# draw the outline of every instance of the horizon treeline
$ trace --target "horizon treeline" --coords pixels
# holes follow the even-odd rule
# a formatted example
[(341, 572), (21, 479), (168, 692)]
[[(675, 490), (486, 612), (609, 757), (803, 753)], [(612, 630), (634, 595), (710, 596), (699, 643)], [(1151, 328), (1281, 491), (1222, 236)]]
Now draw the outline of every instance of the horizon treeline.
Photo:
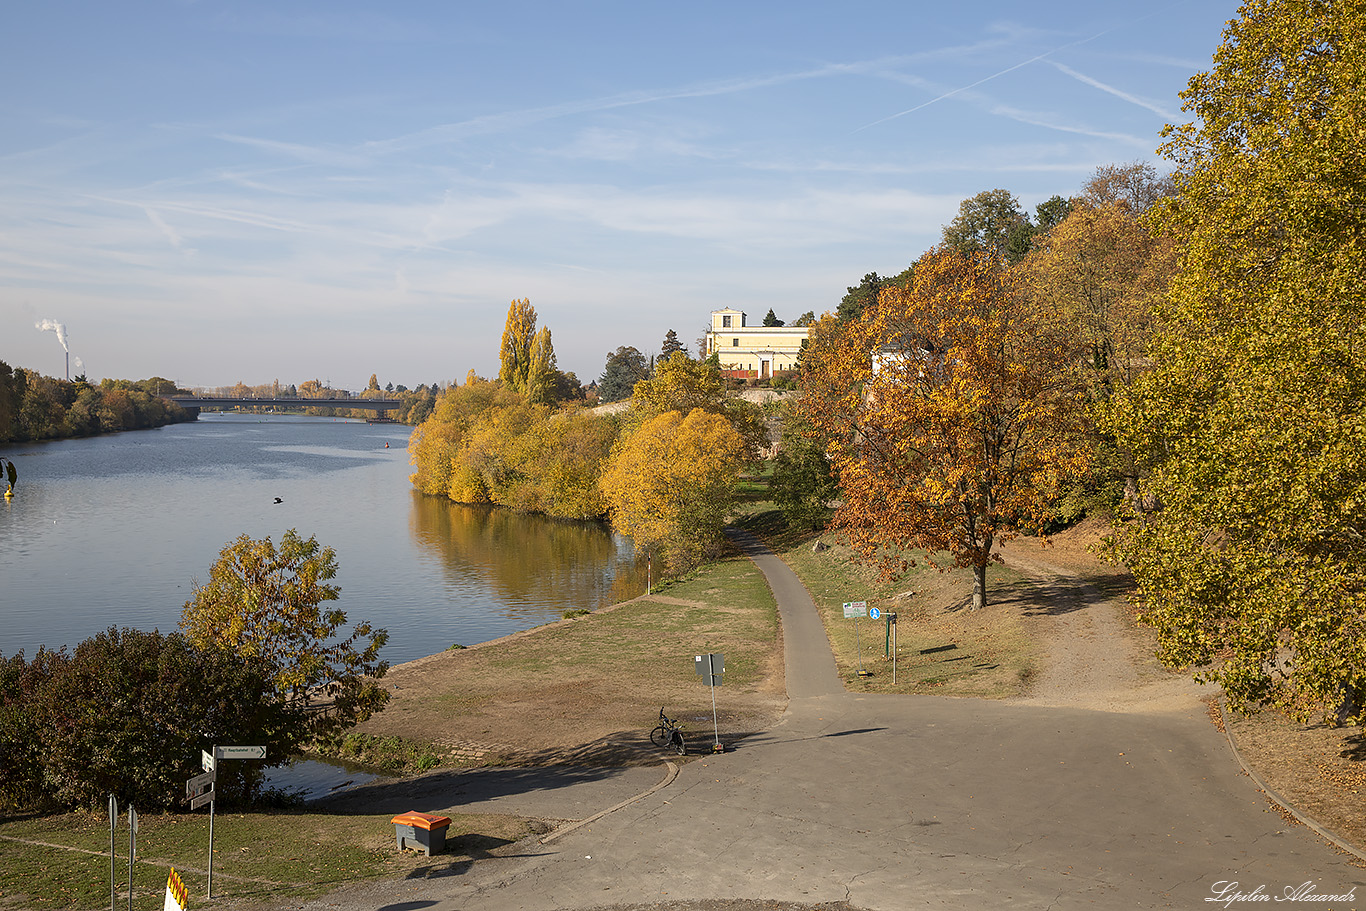
[(82, 376), (72, 380), (52, 378), (24, 368), (14, 368), (0, 360), (0, 443), (15, 443), (81, 437), (126, 430), (151, 428), (191, 420), (192, 414), (157, 395), (178, 392), (173, 382), (160, 377), (137, 381), (106, 379), (93, 386)]

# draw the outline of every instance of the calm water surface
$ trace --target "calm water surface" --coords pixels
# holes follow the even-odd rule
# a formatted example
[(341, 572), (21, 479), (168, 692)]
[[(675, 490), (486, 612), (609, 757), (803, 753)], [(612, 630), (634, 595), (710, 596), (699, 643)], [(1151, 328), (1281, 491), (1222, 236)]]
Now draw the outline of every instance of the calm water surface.
[(204, 580), (222, 548), (242, 534), (276, 540), (290, 527), (336, 550), (341, 607), (352, 622), (363, 618), (390, 631), (382, 656), (394, 664), (443, 650), (454, 643), (473, 644), (556, 619), (568, 608), (595, 608), (641, 593), (645, 572), (636, 566), (629, 542), (594, 524), (562, 522), (504, 511), (466, 507), (413, 492), (406, 449), (409, 427), (290, 416), (204, 415), (195, 423), (81, 440), (0, 448), (18, 466), (19, 482), (14, 500), (0, 503), (0, 654), (73, 645), (112, 625), (172, 631), (196, 580)]

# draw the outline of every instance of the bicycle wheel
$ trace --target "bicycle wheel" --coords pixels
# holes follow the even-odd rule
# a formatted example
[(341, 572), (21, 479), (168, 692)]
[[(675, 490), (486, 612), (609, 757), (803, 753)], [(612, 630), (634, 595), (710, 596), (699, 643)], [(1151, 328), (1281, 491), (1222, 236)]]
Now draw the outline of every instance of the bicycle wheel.
[(658, 748), (663, 749), (668, 747), (671, 741), (670, 730), (661, 724), (657, 726), (651, 731), (650, 738), (652, 743)]
[(687, 751), (685, 741), (682, 734), (678, 729), (673, 730), (671, 739), (672, 745), (677, 754), (681, 755), (685, 755)]

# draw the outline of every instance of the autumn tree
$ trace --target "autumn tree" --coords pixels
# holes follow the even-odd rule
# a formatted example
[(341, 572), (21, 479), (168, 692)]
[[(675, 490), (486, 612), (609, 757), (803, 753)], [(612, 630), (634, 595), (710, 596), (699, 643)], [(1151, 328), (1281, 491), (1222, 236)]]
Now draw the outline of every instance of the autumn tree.
[(499, 380), (513, 389), (525, 394), (531, 362), (531, 351), (536, 332), (536, 312), (527, 298), (513, 300), (510, 304), (501, 343)]
[(1144, 214), (1161, 200), (1174, 196), (1176, 192), (1176, 184), (1171, 174), (1160, 174), (1152, 164), (1145, 162), (1135, 162), (1123, 165), (1100, 166), (1082, 187), (1082, 201), (1094, 207), (1118, 206), (1130, 215), (1138, 216)]
[[(1165, 296), (1176, 266), (1175, 243), (1170, 232), (1153, 232), (1130, 205), (1114, 200), (1095, 204), (1081, 198), (1071, 212), (1015, 269), (1022, 291), (1035, 299), (1035, 306), (1055, 308), (1075, 343), (1074, 358), (1084, 365), (1088, 400), (1093, 407), (1102, 407), (1119, 390), (1130, 385), (1150, 364), (1147, 350), (1151, 334), (1153, 312)], [(1086, 512), (1110, 512), (1135, 494), (1139, 469), (1132, 454), (1098, 424), (1093, 429), (1093, 446), (1096, 457), (1089, 475), (1069, 484), (1063, 509), (1065, 519)]]
[(1162, 152), (1176, 167), (1177, 195), (1154, 206), (1153, 219), (1182, 240), (1182, 264), (1168, 301), (1159, 309), (1151, 352), (1155, 367), (1115, 401), (1111, 425), (1143, 462), (1141, 512), (1117, 534), (1116, 552), (1135, 574), (1143, 617), (1158, 630), (1162, 659), (1221, 685), (1235, 707), (1270, 704), (1304, 719), (1318, 713), (1342, 720), (1366, 718), (1366, 375), (1366, 136), (1366, 22), (1357, 3), (1249, 1), (1229, 24), (1211, 70), (1194, 76), (1181, 96), (1194, 121), (1165, 129)]
[(682, 573), (716, 550), (722, 528), (735, 502), (735, 483), (747, 457), (745, 441), (726, 418), (697, 407), (685, 416), (677, 411), (667, 411), (648, 420), (618, 446), (602, 478), (602, 489), (615, 527), (632, 538), (642, 548), (659, 550), (668, 572)]
[(196, 647), (222, 649), (266, 665), (283, 704), (311, 712), (311, 728), (315, 734), (326, 734), (358, 723), (386, 704), (388, 693), (377, 683), (389, 666), (377, 657), (389, 635), (365, 622), (357, 623), (347, 636), (338, 637), (348, 620), (345, 611), (323, 607), (339, 598), (340, 588), (328, 583), (337, 573), (335, 551), (290, 529), (282, 537), (278, 549), (268, 536), (257, 541), (244, 534), (222, 550), (206, 584), (194, 583), (193, 598), (184, 605), (180, 628)]
[(973, 568), (973, 608), (986, 605), (987, 571), (998, 545), (1046, 519), (1061, 481), (1082, 471), (1088, 459), (1081, 433), (1086, 423), (1082, 386), (1066, 335), (1050, 309), (1035, 306), (1012, 286), (998, 257), (940, 247), (918, 261), (910, 288), (884, 290), (876, 307), (854, 323), (822, 319), (806, 352), (802, 374), (801, 414), (828, 442), (830, 459), (839, 477), (842, 499), (834, 519), (863, 558), (878, 563), (886, 575), (896, 575), (913, 563), (907, 548), (946, 553), (954, 565)]
[(729, 395), (719, 368), (705, 361), (692, 360), (683, 353), (677, 353), (658, 363), (653, 376), (638, 382), (634, 388), (630, 408), (623, 420), (622, 436), (629, 436), (638, 428), (659, 415), (672, 411), (687, 415), (697, 408), (719, 416), (729, 422), (745, 441), (748, 460), (754, 460), (767, 442), (767, 430), (761, 411), (753, 404)]
[(547, 404), (555, 402), (557, 366), (550, 327), (543, 327), (534, 334), (529, 351), (524, 391), (529, 402), (539, 404)]
[[(265, 743), (269, 747), (267, 764), (281, 764), (307, 740), (308, 721), (303, 711), (280, 701), (269, 670), (262, 664), (218, 648), (195, 648), (184, 635), (112, 628), (78, 644), (72, 653), (42, 649), (29, 661), (20, 653), (0, 662), (0, 805), (28, 808), (99, 806), (111, 792), (146, 811), (175, 808), (184, 798), (184, 780), (199, 773), (201, 750), (213, 743)], [(218, 793), (247, 798), (259, 780), (259, 764), (235, 763), (219, 772)]]
[(1009, 263), (1018, 262), (1028, 252), (1035, 230), (1016, 197), (1003, 188), (982, 192), (962, 202), (958, 214), (950, 224), (944, 227), (942, 241), (945, 247), (961, 253), (985, 252)]

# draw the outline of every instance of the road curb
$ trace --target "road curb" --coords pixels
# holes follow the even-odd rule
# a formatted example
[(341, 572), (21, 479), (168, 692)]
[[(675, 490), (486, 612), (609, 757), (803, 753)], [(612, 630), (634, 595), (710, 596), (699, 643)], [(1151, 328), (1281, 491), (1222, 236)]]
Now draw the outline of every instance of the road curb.
[(1228, 713), (1225, 699), (1220, 698), (1218, 703), (1221, 715), (1221, 726), (1235, 758), (1243, 770), (1264, 794), (1306, 827), (1341, 850), (1351, 854), (1366, 862), (1366, 852), (1340, 839), (1314, 820), (1298, 810), (1282, 795), (1268, 784), (1249, 764), (1243, 757), (1238, 747), (1236, 737), (1227, 721)]
[(556, 829), (540, 839), (540, 844), (547, 844), (562, 836), (594, 822), (610, 814), (652, 794), (671, 784), (677, 776), (679, 768), (674, 762), (665, 760), (666, 769), (662, 780), (650, 788), (590, 817), (567, 824)]

